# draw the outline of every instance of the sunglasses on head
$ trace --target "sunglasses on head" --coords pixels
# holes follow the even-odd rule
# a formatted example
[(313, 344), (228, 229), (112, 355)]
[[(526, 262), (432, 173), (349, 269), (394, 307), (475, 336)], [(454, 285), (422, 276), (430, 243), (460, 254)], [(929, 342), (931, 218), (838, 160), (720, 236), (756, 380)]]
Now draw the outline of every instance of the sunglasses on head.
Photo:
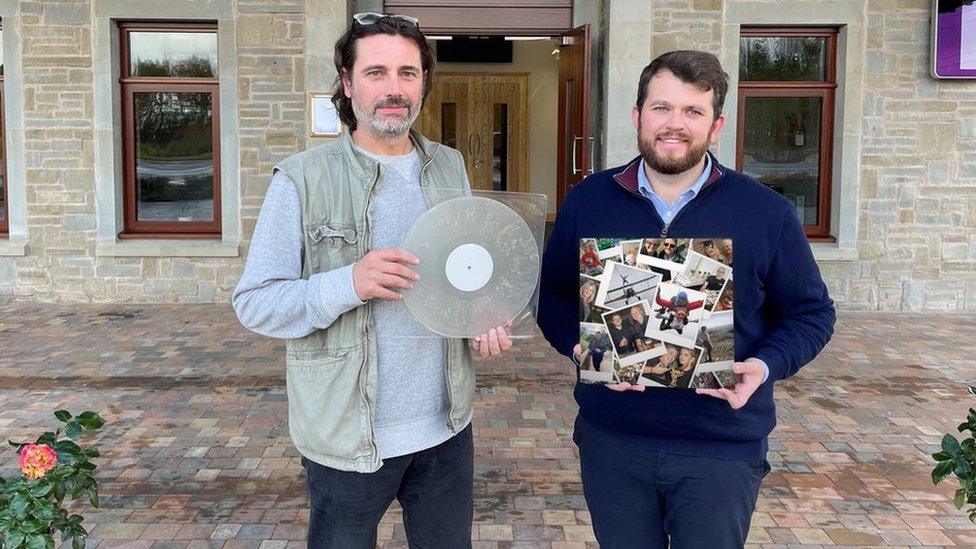
[(393, 14), (388, 14), (372, 12), (362, 12), (353, 15), (353, 20), (357, 23), (364, 26), (372, 25), (382, 19), (387, 18), (395, 21), (399, 21), (414, 25), (419, 27), (419, 21), (417, 18), (405, 15)]

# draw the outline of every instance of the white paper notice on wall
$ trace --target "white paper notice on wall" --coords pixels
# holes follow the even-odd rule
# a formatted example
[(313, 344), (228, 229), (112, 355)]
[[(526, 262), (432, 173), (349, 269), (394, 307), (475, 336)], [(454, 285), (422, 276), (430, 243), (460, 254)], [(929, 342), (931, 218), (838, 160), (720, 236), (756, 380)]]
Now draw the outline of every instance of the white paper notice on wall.
[(342, 124), (338, 113), (334, 105), (331, 100), (331, 94), (310, 93), (309, 106), (311, 136), (315, 137), (338, 136), (342, 130)]
[(976, 70), (976, 4), (964, 4), (962, 8), (960, 62), (960, 68), (966, 70)]

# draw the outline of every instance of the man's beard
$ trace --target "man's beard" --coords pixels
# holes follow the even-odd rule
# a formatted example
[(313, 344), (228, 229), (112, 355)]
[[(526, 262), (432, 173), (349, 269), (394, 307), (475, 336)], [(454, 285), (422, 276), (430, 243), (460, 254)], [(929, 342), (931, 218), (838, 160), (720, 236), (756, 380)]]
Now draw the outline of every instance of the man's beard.
[[(353, 92), (351, 100), (352, 109), (358, 125), (368, 126), (372, 132), (380, 136), (389, 137), (398, 137), (407, 133), (419, 115), (420, 109), (415, 107), (410, 100), (400, 97), (393, 97), (377, 102), (368, 109), (364, 108), (357, 100)], [(406, 117), (382, 116), (377, 114), (378, 108), (405, 107), (407, 111)]]
[[(676, 158), (658, 156), (654, 148), (656, 142), (659, 136), (653, 136), (647, 139), (643, 135), (641, 125), (638, 121), (638, 143), (639, 149), (645, 163), (656, 172), (668, 175), (680, 174), (693, 168), (700, 162), (708, 149), (709, 144), (707, 139), (698, 144), (693, 143), (686, 134), (661, 134), (660, 138), (676, 137), (689, 141), (688, 149), (684, 156)], [(709, 131), (709, 136), (714, 129), (714, 122)]]

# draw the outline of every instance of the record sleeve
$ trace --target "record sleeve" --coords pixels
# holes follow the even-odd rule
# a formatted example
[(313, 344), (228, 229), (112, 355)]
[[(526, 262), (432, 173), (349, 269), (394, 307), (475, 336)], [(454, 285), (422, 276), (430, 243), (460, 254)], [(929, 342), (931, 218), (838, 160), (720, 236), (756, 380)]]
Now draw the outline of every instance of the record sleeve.
[(580, 380), (589, 383), (628, 383), (654, 387), (683, 388), (730, 388), (741, 379), (732, 372), (734, 349), (732, 238), (639, 238), (629, 239), (592, 237), (579, 239)]

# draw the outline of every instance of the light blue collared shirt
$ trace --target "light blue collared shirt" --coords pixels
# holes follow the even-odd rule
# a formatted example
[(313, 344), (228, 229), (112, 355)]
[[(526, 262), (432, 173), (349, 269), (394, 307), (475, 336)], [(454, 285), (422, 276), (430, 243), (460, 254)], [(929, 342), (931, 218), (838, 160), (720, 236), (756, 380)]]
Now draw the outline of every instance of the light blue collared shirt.
[(669, 205), (656, 193), (647, 178), (645, 171), (645, 165), (643, 160), (638, 171), (638, 187), (642, 195), (651, 200), (657, 212), (666, 225), (671, 223), (680, 210), (696, 197), (707, 180), (711, 173), (712, 163), (710, 156), (705, 154), (706, 162), (703, 172), (690, 188), (680, 195), (674, 203)]

